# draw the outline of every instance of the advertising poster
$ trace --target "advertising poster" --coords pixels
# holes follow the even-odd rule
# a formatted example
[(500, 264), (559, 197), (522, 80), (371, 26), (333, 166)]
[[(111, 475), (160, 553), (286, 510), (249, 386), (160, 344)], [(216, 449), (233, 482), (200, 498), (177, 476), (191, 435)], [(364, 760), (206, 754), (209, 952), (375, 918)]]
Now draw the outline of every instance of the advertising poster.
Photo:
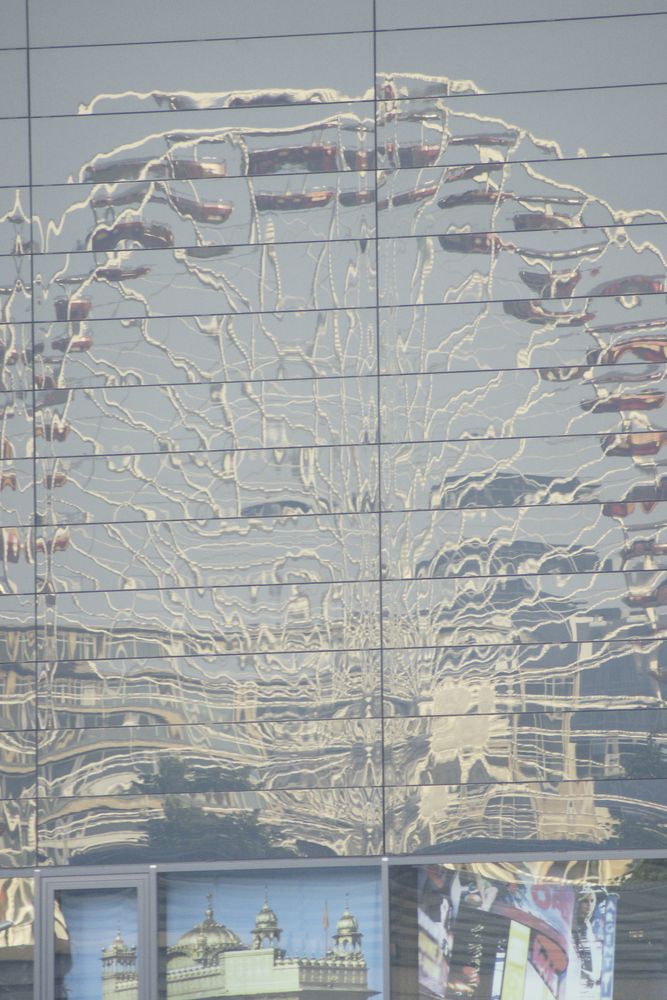
[(574, 885), (551, 880), (540, 882), (522, 874), (512, 881), (486, 878), (471, 869), (432, 865), (421, 868), (418, 880), (418, 971), (419, 993), (422, 1000), (452, 1000), (463, 996), (476, 1000), (613, 1000), (615, 935), (618, 897), (599, 887), (584, 884)]

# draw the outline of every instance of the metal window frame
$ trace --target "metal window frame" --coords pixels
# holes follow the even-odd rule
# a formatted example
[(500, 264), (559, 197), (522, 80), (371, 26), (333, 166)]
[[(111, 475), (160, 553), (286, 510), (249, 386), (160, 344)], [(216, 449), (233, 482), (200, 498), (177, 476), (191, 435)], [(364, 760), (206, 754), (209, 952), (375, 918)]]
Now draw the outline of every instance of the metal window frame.
[(156, 890), (155, 879), (151, 872), (125, 874), (121, 871), (110, 872), (104, 874), (68, 873), (40, 873), (36, 880), (35, 905), (35, 1000), (55, 1000), (55, 956), (54, 917), (56, 892), (63, 891), (119, 889), (124, 888), (137, 890), (138, 943), (138, 1000), (157, 1000), (157, 926), (155, 922), (156, 908), (152, 903)]

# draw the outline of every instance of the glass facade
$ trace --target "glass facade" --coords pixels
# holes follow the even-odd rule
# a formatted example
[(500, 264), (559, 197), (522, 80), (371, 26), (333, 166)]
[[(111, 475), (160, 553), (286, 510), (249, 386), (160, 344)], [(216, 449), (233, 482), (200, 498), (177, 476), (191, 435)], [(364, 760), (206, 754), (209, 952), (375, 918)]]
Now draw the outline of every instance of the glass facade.
[(607, 1000), (630, 997), (642, 1000), (667, 997), (665, 946), (664, 863), (646, 862), (634, 864), (618, 860), (594, 862), (449, 864), (393, 868), (391, 886), (392, 994), (394, 999), (449, 1000), (466, 996), (487, 1000)]
[(278, 868), (209, 865), (206, 871), (169, 869), (125, 876), (40, 874), (41, 919), (33, 931), (32, 888), (30, 879), (5, 880), (1, 897), (5, 919), (0, 925), (0, 997), (32, 1000), (35, 972), (37, 1000), (215, 1000), (257, 997), (279, 1000), (452, 1000), (663, 1000), (667, 997), (667, 859), (627, 860), (618, 855), (605, 859), (404, 863), (400, 861), (289, 862)]
[[(417, 0), (190, 0), (3, 0), (0, 15), (0, 573), (0, 981), (0, 995), (56, 1000), (190, 998), (255, 995), (325, 1000), (322, 992), (428, 1000), (648, 1000), (665, 991), (661, 855), (667, 857), (667, 390), (667, 206), (664, 181), (666, 6), (655, 1)], [(246, 956), (272, 952), (261, 975)], [(253, 864), (268, 865), (266, 900)], [(212, 967), (207, 986), (190, 972)]]

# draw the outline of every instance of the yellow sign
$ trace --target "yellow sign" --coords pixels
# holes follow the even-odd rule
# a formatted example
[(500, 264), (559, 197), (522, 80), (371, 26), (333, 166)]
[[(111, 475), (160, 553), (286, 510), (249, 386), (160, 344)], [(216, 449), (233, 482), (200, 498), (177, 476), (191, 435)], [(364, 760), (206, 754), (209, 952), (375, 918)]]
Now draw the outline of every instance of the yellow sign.
[(510, 927), (501, 996), (501, 1000), (524, 1000), (524, 991), (529, 948), (530, 928), (516, 922), (512, 920)]

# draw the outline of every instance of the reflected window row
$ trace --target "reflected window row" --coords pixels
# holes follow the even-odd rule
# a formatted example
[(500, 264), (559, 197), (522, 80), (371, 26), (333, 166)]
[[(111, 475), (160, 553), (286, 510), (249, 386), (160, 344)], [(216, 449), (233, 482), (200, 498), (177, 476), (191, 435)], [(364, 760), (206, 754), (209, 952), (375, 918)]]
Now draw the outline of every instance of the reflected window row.
[[(604, 233), (599, 225), (580, 225), (571, 215), (545, 222), (543, 213), (515, 211), (507, 222), (496, 220), (496, 225), (503, 228), (457, 231), (454, 220), (422, 213), (416, 222), (408, 213), (398, 213), (375, 231), (375, 192), (364, 179), (340, 192), (338, 180), (326, 187), (326, 175), (304, 192), (300, 175), (281, 179), (280, 193), (249, 191), (248, 210), (223, 234), (190, 223), (202, 207), (217, 225), (216, 212), (231, 216), (235, 202), (224, 200), (225, 188), (210, 192), (216, 199), (204, 204), (198, 191), (194, 202), (171, 195), (154, 199), (159, 203), (181, 202), (174, 224), (171, 209), (151, 211), (149, 219), (135, 212), (121, 212), (107, 223), (79, 218), (72, 228), (80, 231), (73, 235), (65, 217), (56, 225), (47, 217), (34, 223), (34, 229), (45, 233), (45, 250), (41, 250), (41, 236), (31, 259), (38, 276), (48, 287), (55, 260), (57, 272), (62, 264), (59, 254), (66, 253), (88, 273), (90, 282), (140, 279), (149, 272), (165, 273), (166, 254), (175, 256), (174, 268), (197, 259), (208, 260), (207, 269), (218, 275), (234, 269), (238, 257), (248, 257), (252, 248), (273, 254), (284, 268), (305, 243), (304, 257), (315, 253), (318, 247), (309, 245), (325, 242), (333, 254), (337, 243), (358, 243), (361, 254), (376, 242), (392, 254), (400, 241), (418, 237), (435, 237), (443, 251), (466, 254), (519, 253), (524, 258), (593, 257), (612, 245), (652, 241), (655, 256), (664, 238), (660, 209), (647, 213), (645, 221), (628, 221), (620, 229), (611, 214)], [(22, 216), (0, 231), (6, 250), (1, 256), (28, 264), (30, 242), (20, 233), (29, 231)], [(378, 211), (407, 203), (422, 192), (430, 203), (438, 193), (438, 183), (420, 190), (409, 184), (407, 192), (379, 202)], [(572, 286), (539, 298), (587, 298), (618, 294), (615, 284), (604, 282), (572, 296)], [(524, 298), (530, 293), (514, 276), (514, 287), (507, 276), (494, 297), (490, 291), (481, 301), (500, 302)], [(100, 264), (99, 256), (120, 247), (133, 252), (137, 267), (126, 269)], [(638, 294), (661, 293), (659, 282), (647, 279)], [(39, 322), (48, 321), (50, 310), (39, 298), (35, 307)], [(57, 322), (70, 317), (65, 303), (53, 308)], [(425, 298), (407, 299), (388, 305), (422, 304)], [(381, 260), (380, 283), (392, 273)], [(139, 191), (137, 203), (150, 202), (150, 184), (145, 196)], [(530, 208), (535, 200), (526, 195), (517, 197)], [(22, 258), (14, 249), (17, 239), (21, 241)], [(479, 223), (493, 226), (493, 218), (484, 218)], [(170, 319), (170, 313), (158, 311), (154, 315)], [(429, 303), (436, 306), (442, 300), (434, 296)], [(650, 254), (645, 252), (643, 262), (650, 263)], [(261, 306), (243, 311), (259, 313)], [(520, 275), (530, 290), (535, 286)], [(316, 211), (289, 217), (306, 209)], [(551, 229), (548, 239), (543, 236), (546, 227)], [(446, 198), (437, 203), (438, 210), (444, 206)], [(517, 245), (517, 232), (525, 245)], [(291, 309), (295, 312), (306, 310), (306, 306)], [(468, 296), (472, 304), (480, 297)], [(76, 283), (86, 283), (83, 274)], [(170, 223), (158, 221), (164, 215)], [(331, 311), (336, 305), (321, 308)], [(402, 222), (395, 216), (406, 215)]]
[(34, 646), (38, 659), (141, 656), (157, 654), (297, 651), (301, 649), (369, 649), (379, 646), (380, 614), (383, 620), (383, 643), (388, 649), (514, 643), (645, 639), (664, 638), (665, 570), (649, 568), (624, 571), (427, 578), (384, 582), (381, 605), (379, 580), (320, 582), (300, 581), (206, 587), (199, 586), (60, 592), (46, 585), (39, 594), (7, 594), (0, 597), (5, 623), (5, 640), (8, 647)]
[(355, 580), (408, 580), (467, 577), (530, 576), (537, 574), (624, 572), (630, 575), (640, 570), (665, 570), (665, 503), (655, 502), (648, 512), (641, 503), (633, 516), (624, 517), (602, 505), (594, 503), (430, 511), (383, 512), (382, 525), (374, 512), (318, 515), (302, 509), (289, 514), (269, 510), (237, 518), (153, 520), (147, 523), (130, 517), (106, 523), (77, 524), (73, 519), (32, 530), (30, 515), (22, 526), (2, 528), (3, 554), (11, 566), (6, 570), (5, 586), (11, 593), (41, 592), (46, 581), (53, 584), (52, 592), (227, 586)]
[[(35, 237), (44, 226), (37, 252), (44, 251), (44, 236), (62, 247), (78, 222), (89, 213), (102, 221), (114, 213), (130, 215), (141, 190), (152, 211), (180, 216), (220, 234), (233, 231), (239, 217), (256, 208), (256, 221), (269, 221), (269, 211), (288, 233), (286, 211), (296, 211), (296, 191), (278, 207), (281, 185), (309, 183), (312, 190), (326, 176), (339, 190), (327, 203), (347, 209), (375, 201), (374, 174), (377, 170), (378, 221), (388, 236), (393, 226), (433, 231), (462, 216), (463, 194), (479, 229), (490, 216), (471, 195), (487, 177), (499, 184), (501, 165), (510, 183), (496, 200), (522, 202), (555, 205), (554, 229), (570, 209), (587, 226), (611, 222), (616, 214), (633, 207), (635, 224), (663, 204), (664, 194), (657, 178), (665, 152), (647, 123), (659, 115), (666, 83), (639, 85), (647, 115), (636, 116), (637, 85), (614, 88), (615, 99), (625, 106), (629, 127), (619, 134), (601, 119), (591, 130), (588, 115), (603, 116), (606, 87), (575, 93), (552, 91), (548, 98), (562, 114), (553, 116), (562, 141), (542, 139), (537, 119), (541, 95), (459, 95), (425, 100), (396, 98), (378, 103), (340, 99), (324, 108), (300, 103), (272, 109), (183, 109), (169, 113), (150, 111), (29, 119), (34, 146)], [(3, 164), (0, 182), (6, 195), (29, 184), (27, 161), (27, 118), (3, 118), (3, 126), (18, 142)], [(508, 204), (499, 207), (499, 218), (510, 229), (526, 228), (525, 217), (516, 226)], [(404, 206), (424, 203), (427, 210), (424, 222), (410, 221)], [(199, 189), (210, 196), (187, 213), (188, 197)], [(217, 206), (211, 196), (240, 196), (242, 202)], [(53, 224), (63, 216), (69, 232), (60, 238)], [(311, 215), (318, 204), (314, 197), (300, 199)], [(256, 185), (263, 195), (257, 207), (251, 204)], [(494, 147), (495, 158), (485, 160), (485, 149)], [(617, 209), (611, 214), (601, 199), (608, 199)], [(593, 203), (586, 206), (582, 188)], [(536, 229), (540, 219), (529, 220)]]
[[(664, 382), (666, 366), (661, 362), (573, 368), (550, 368), (389, 376), (364, 376), (255, 382), (207, 383), (18, 391), (0, 393), (0, 415), (3, 419), (4, 462), (31, 457), (58, 460), (134, 454), (216, 452), (310, 448), (375, 443), (388, 447), (442, 445), (501, 447), (499, 439), (569, 438), (577, 451), (579, 440), (597, 437), (600, 458), (632, 458), (633, 451), (651, 457), (659, 453), (664, 443), (661, 411), (665, 403)], [(636, 438), (636, 449), (626, 444)]]
[(538, 377), (553, 382), (610, 384), (611, 366), (618, 367), (619, 384), (624, 373), (659, 382), (666, 355), (660, 328), (664, 325), (663, 299), (657, 279), (637, 275), (609, 284), (606, 294), (550, 302), (551, 316), (530, 324), (530, 311), (538, 308), (539, 299), (381, 307), (377, 327), (375, 307), (270, 313), (88, 318), (90, 299), (55, 299), (55, 320), (35, 322), (34, 334), (27, 319), (0, 325), (0, 386), (3, 390), (132, 389), (154, 385), (190, 385), (319, 380), (382, 374), (384, 395), (397, 395), (401, 385), (387, 377), (410, 376), (426, 385), (439, 376), (448, 394), (458, 387), (453, 375), (460, 376), (461, 389), (474, 372), (516, 372), (505, 379)]
[[(663, 605), (662, 593), (665, 568), (661, 517), (645, 520), (646, 529), (655, 531), (655, 540), (628, 538), (621, 522), (609, 526), (601, 507), (593, 525), (572, 526), (572, 509), (560, 506), (538, 514), (547, 523), (540, 533), (530, 531), (536, 508), (524, 508), (519, 519), (506, 511), (499, 517), (485, 513), (462, 520), (452, 512), (436, 519), (424, 512), (403, 516), (386, 515), (387, 530), (393, 526), (397, 535), (382, 544), (375, 515), (213, 521), (162, 522), (146, 530), (138, 522), (80, 527), (65, 525), (38, 532), (35, 540), (30, 528), (1, 529), (4, 557), (10, 565), (2, 574), (3, 597), (37, 594), (44, 598), (47, 607), (56, 607), (59, 595), (83, 595), (100, 594), (99, 603), (113, 602), (113, 593), (131, 590), (159, 604), (162, 591), (183, 591), (182, 600), (187, 603), (189, 589), (233, 592), (245, 587), (305, 587), (359, 585), (385, 580), (387, 588), (382, 610), (392, 619), (405, 598), (408, 602), (451, 591), (461, 595), (460, 602), (474, 605), (471, 588), (492, 589), (501, 605), (503, 588), (539, 605), (543, 594), (554, 592), (550, 577), (572, 577), (572, 593), (581, 594), (576, 579), (583, 576), (582, 585), (608, 593), (625, 593), (625, 603), (636, 612)], [(637, 620), (638, 615), (626, 612), (619, 617)], [(565, 515), (566, 526), (554, 516)], [(475, 534), (475, 521), (483, 530)], [(423, 531), (411, 533), (421, 523)]]
[[(39, 525), (127, 523), (139, 520), (176, 521), (327, 515), (382, 510), (412, 512), (417, 526), (420, 512), (437, 520), (437, 511), (514, 508), (503, 516), (517, 522), (532, 515), (521, 508), (567, 506), (589, 523), (601, 506), (602, 524), (622, 526), (630, 534), (646, 525), (667, 494), (662, 465), (663, 432), (643, 430), (596, 435), (488, 438), (480, 440), (391, 444), (255, 448), (232, 451), (178, 451), (102, 455), (58, 456), (34, 460), (8, 457), (0, 463), (0, 501), (6, 526), (31, 524), (36, 500)], [(379, 497), (378, 462), (382, 468), (382, 493)], [(660, 506), (651, 521), (659, 528)], [(556, 512), (544, 516), (558, 520)]]
[(413, 788), (427, 799), (433, 786), (469, 786), (545, 782), (648, 780), (667, 778), (667, 709), (657, 709), (501, 714), (489, 703), (488, 711), (454, 715), (353, 719), (319, 718), (296, 722), (254, 722), (249, 719), (227, 724), (97, 727), (0, 733), (3, 763), (0, 772), (0, 799), (63, 798), (322, 789), (387, 788)]
[(3, 647), (0, 696), (1, 730), (51, 730), (158, 725), (215, 725), (227, 723), (297, 721), (380, 717), (418, 720), (423, 717), (468, 717), (524, 713), (555, 713), (607, 710), (663, 709), (665, 702), (665, 639), (619, 639), (573, 641), (384, 649), (380, 668), (380, 649), (328, 649), (286, 652), (165, 654), (156, 649), (139, 653), (139, 636), (127, 640), (122, 654), (112, 659), (94, 658), (99, 639), (93, 632), (62, 634), (62, 658), (34, 663), (34, 631), (8, 635)]
[(605, 639), (657, 638), (664, 637), (665, 569), (641, 568), (627, 571), (533, 573), (528, 575), (438, 577), (385, 581), (380, 605), (379, 580), (341, 580), (329, 582), (295, 580), (220, 586), (179, 585), (157, 589), (136, 589), (129, 585), (115, 590), (58, 591), (50, 584), (37, 593), (1, 595), (8, 637), (12, 629), (34, 631), (36, 607), (38, 659), (67, 658), (68, 633), (85, 637), (96, 646), (95, 656), (120, 656), (161, 651), (168, 653), (296, 650), (300, 648), (371, 648), (378, 645), (380, 612), (384, 620), (383, 641), (387, 648), (528, 642), (560, 642)]

